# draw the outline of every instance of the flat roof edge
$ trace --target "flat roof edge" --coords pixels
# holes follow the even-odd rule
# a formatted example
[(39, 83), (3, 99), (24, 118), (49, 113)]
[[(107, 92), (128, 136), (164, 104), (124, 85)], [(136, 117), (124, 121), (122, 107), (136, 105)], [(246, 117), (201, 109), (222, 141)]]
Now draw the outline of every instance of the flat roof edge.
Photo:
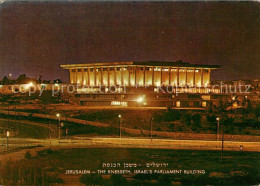
[(76, 64), (70, 64), (60, 65), (60, 67), (64, 69), (77, 68), (87, 67), (98, 66), (112, 66), (121, 65), (125, 65), (150, 66), (161, 66), (174, 67), (199, 68), (204, 68), (217, 69), (221, 67), (220, 65), (213, 65), (195, 64), (185, 63), (167, 62), (106, 62), (104, 63), (94, 63)]

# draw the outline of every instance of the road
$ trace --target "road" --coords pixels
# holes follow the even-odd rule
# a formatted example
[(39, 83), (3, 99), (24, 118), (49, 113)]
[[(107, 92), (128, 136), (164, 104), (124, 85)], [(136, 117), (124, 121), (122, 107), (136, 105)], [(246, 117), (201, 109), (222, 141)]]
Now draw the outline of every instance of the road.
[[(2, 131), (7, 130), (11, 130), (12, 135), (9, 139), (9, 148), (14, 149), (18, 147), (35, 146), (40, 145), (45, 147), (62, 148), (83, 148), (100, 147), (137, 148), (147, 148), (170, 149), (182, 149), (205, 150), (221, 150), (222, 146), (222, 141), (193, 140), (184, 140), (162, 139), (135, 138), (126, 138), (104, 137), (72, 137), (69, 139), (65, 139), (57, 140), (56, 138), (48, 139), (48, 133), (49, 131), (48, 124), (32, 122), (30, 121), (19, 121), (19, 123), (13, 121), (9, 121), (9, 122), (5, 119), (0, 119), (0, 128)], [(250, 142), (228, 141), (224, 141), (224, 150), (229, 151), (239, 151), (242, 146), (243, 151), (253, 151), (260, 152), (260, 142)], [(7, 140), (3, 133), (0, 139), (0, 151), (7, 151), (6, 144)], [(50, 125), (55, 133), (55, 128), (56, 124)], [(54, 134), (53, 133), (53, 137), (58, 135)], [(19, 134), (16, 132), (19, 131)]]
[[(22, 121), (19, 120), (19, 122), (14, 120), (2, 119), (0, 119), (0, 135), (1, 137), (5, 137), (5, 131), (8, 130), (11, 132), (11, 136), (13, 136), (17, 138), (47, 138), (49, 134), (49, 128), (48, 124), (40, 123), (29, 121), (24, 120)], [(56, 125), (52, 124), (51, 123), (50, 128), (53, 134), (53, 136), (56, 136)]]
[[(48, 147), (57, 148), (82, 148), (101, 147), (101, 148), (105, 147), (132, 148), (146, 148), (169, 149), (178, 149), (201, 150), (221, 150), (222, 146), (222, 142), (220, 141), (191, 140), (180, 140), (158, 139), (152, 139), (154, 140), (139, 138), (114, 138), (92, 137), (87, 138), (67, 139), (54, 139), (50, 140), (46, 139), (30, 139), (26, 138), (22, 139), (18, 139), (19, 143), (27, 143), (44, 146), (50, 148)], [(223, 150), (228, 151), (239, 151), (241, 146), (243, 147), (242, 151), (251, 151), (260, 152), (260, 142), (246, 142), (228, 141), (224, 141)], [(3, 141), (7, 139), (1, 138), (0, 141)], [(13, 138), (13, 142), (15, 142), (15, 138)], [(12, 144), (15, 145), (15, 143)]]

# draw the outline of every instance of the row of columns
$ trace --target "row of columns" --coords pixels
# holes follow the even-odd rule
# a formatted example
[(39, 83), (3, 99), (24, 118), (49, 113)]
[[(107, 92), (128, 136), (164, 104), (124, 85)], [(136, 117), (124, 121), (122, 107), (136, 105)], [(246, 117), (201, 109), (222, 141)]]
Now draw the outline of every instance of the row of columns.
[[(128, 83), (130, 86), (131, 82), (131, 72), (134, 71), (135, 75), (135, 79), (134, 84), (137, 85), (137, 65), (132, 68), (129, 67), (120, 67), (121, 75), (121, 85), (124, 85), (124, 79), (123, 75), (124, 71), (124, 68), (128, 69)], [(76, 82), (73, 82), (73, 74), (72, 69), (68, 69), (70, 70), (70, 79), (71, 83), (77, 83), (78, 79), (78, 69), (74, 69), (75, 70), (76, 76)], [(94, 76), (94, 85), (97, 86), (97, 72), (96, 68), (93, 68)], [(180, 68), (177, 68), (177, 86), (181, 85), (180, 84)], [(114, 66), (114, 84), (117, 85), (117, 73), (116, 66)], [(196, 83), (196, 75), (195, 71), (199, 69), (193, 68), (193, 87)], [(154, 77), (154, 72), (155, 67), (150, 67), (148, 68), (152, 68), (152, 86), (156, 85), (155, 84)], [(163, 67), (160, 67), (160, 85), (162, 85), (163, 77), (162, 79), (163, 73)], [(146, 78), (145, 71), (146, 67), (144, 65), (143, 68), (143, 85), (145, 85)], [(188, 68), (185, 68), (185, 85), (187, 85), (188, 75)], [(201, 72), (201, 86), (205, 85), (204, 84), (204, 80), (203, 76), (204, 71), (202, 67)], [(90, 68), (85, 68), (87, 70), (88, 81), (87, 84), (90, 85)], [(108, 72), (108, 86), (110, 86), (110, 68), (112, 67), (106, 67)], [(83, 85), (84, 80), (84, 67), (80, 70), (82, 74), (81, 76), (82, 80), (81, 81)], [(103, 86), (103, 67), (100, 67), (101, 73), (101, 83)], [(171, 67), (168, 68), (169, 76), (169, 85), (171, 81)], [(210, 75), (211, 69), (207, 69), (209, 70), (208, 83), (210, 83)]]

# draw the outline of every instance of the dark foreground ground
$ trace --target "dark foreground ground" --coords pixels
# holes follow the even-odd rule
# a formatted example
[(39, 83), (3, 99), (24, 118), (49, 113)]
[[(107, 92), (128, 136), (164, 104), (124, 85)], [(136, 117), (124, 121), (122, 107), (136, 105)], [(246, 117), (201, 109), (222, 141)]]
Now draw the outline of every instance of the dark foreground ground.
[[(27, 153), (24, 160), (15, 163), (1, 164), (0, 176), (1, 184), (5, 184), (14, 185), (18, 184), (27, 185), (46, 185), (55, 183), (66, 184), (78, 184), (83, 183), (87, 185), (168, 185), (174, 184), (189, 185), (252, 185), (260, 184), (260, 153), (254, 152), (224, 152), (222, 162), (221, 160), (221, 151), (201, 151), (179, 150), (139, 149), (113, 148), (86, 148), (82, 149), (48, 149), (40, 152), (34, 157)], [(122, 174), (108, 173), (108, 170), (127, 170), (131, 172), (127, 174)], [(159, 170), (182, 170), (182, 172), (177, 172), (170, 174), (158, 174)], [(86, 170), (88, 174), (74, 174), (76, 170)], [(127, 163), (137, 164), (138, 167), (126, 168)], [(98, 174), (98, 170), (106, 170), (106, 173)], [(65, 172), (69, 170), (73, 170), (69, 175)], [(110, 163), (117, 163), (115, 167), (110, 167), (114, 165)], [(191, 172), (188, 170), (200, 170)], [(134, 170), (140, 170), (138, 173)], [(103, 163), (107, 163), (105, 167)], [(150, 169), (153, 173), (149, 173)]]

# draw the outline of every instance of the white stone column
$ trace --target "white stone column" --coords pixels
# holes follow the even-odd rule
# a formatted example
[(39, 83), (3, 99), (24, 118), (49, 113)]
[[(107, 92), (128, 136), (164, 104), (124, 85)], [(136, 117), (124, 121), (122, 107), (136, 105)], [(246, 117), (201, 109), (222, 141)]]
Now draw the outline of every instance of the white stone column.
[(73, 78), (73, 74), (71, 73), (73, 73), (71, 68), (69, 69), (70, 77), (70, 83), (73, 84), (74, 83)]
[(107, 67), (108, 75), (108, 86), (110, 86), (110, 67)]
[(177, 85), (179, 88), (179, 68), (177, 68)]
[(125, 85), (124, 84), (124, 76), (123, 78), (124, 72), (123, 74), (124, 70), (124, 67), (119, 68), (121, 69), (121, 86)]
[(97, 80), (96, 67), (94, 69), (94, 85), (97, 86)]
[(201, 85), (202, 87), (204, 83), (203, 80), (203, 67), (201, 70)]
[(171, 85), (171, 67), (169, 67), (169, 85)]
[(163, 67), (161, 67), (161, 69), (160, 73), (161, 71), (160, 76), (160, 86), (162, 86), (162, 73)]
[(187, 77), (188, 77), (187, 75), (188, 71), (187, 73), (188, 69), (186, 67), (185, 69), (185, 86), (187, 86)]
[(143, 86), (145, 86), (145, 77), (146, 79), (145, 74), (145, 65), (143, 68)]
[(87, 68), (88, 81), (88, 85), (90, 86), (90, 68)]
[(137, 84), (137, 69), (136, 65), (134, 69), (135, 71), (135, 87)]
[(208, 76), (209, 78), (208, 83), (209, 81), (208, 85), (211, 85), (211, 69), (208, 69)]
[(152, 86), (154, 86), (154, 67), (152, 67)]
[(82, 75), (82, 85), (84, 85), (84, 68), (81, 69)]
[(128, 80), (128, 86), (131, 86), (131, 72), (130, 68), (132, 67), (128, 66), (128, 75), (129, 73)]
[(78, 84), (78, 69), (77, 68), (75, 69), (76, 75), (76, 84)]
[(116, 70), (116, 66), (114, 66), (114, 84), (117, 85), (117, 79)]
[(196, 85), (196, 80), (195, 82), (196, 73), (195, 75), (196, 71), (195, 73), (196, 69), (194, 67), (193, 72), (193, 87), (197, 86)]
[(101, 72), (101, 85), (104, 85), (103, 80), (103, 67), (100, 68)]

